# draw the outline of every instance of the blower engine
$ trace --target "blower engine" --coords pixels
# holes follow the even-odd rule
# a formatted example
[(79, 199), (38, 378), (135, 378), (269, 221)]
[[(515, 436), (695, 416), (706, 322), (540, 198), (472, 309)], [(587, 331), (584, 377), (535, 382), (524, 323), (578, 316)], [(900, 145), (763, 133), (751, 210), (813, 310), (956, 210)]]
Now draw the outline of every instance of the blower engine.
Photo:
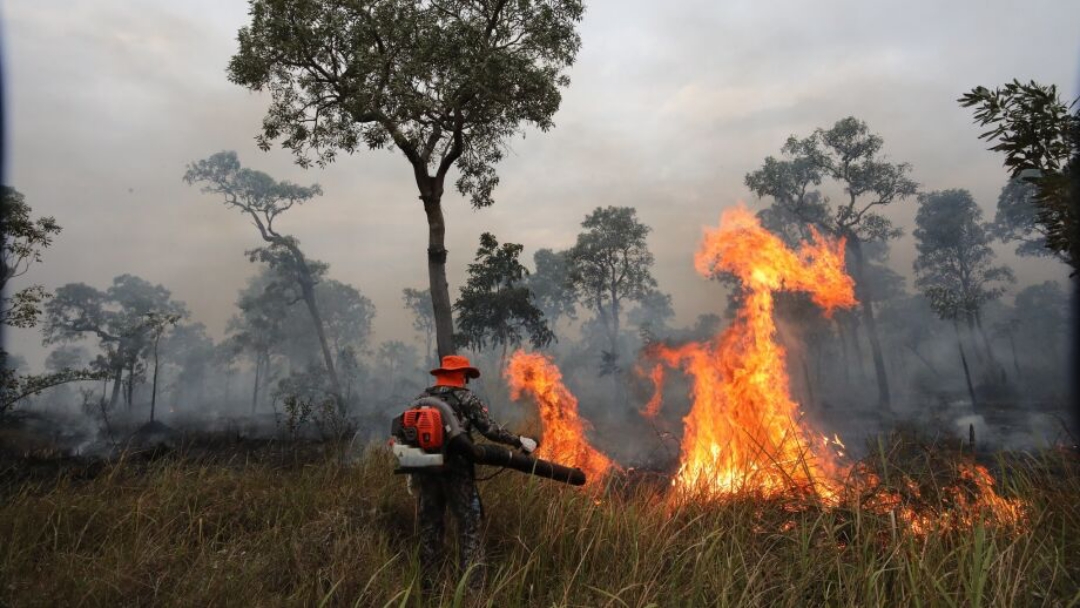
[(584, 485), (586, 476), (581, 470), (516, 453), (504, 447), (489, 444), (477, 445), (462, 430), (453, 409), (443, 400), (428, 396), (413, 401), (407, 410), (392, 421), (390, 445), (399, 465), (395, 472), (399, 474), (408, 473), (435, 472), (442, 470), (447, 455), (457, 454), (476, 464), (500, 466), (574, 485)]

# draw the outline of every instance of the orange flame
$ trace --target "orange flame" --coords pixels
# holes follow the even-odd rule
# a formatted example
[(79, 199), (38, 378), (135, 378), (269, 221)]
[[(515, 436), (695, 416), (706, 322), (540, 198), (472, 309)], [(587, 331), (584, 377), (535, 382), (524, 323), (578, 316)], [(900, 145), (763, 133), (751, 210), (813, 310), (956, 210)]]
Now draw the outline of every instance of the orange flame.
[(519, 350), (513, 354), (506, 368), (506, 374), (511, 390), (511, 398), (518, 399), (525, 393), (530, 394), (537, 404), (543, 427), (538, 456), (562, 464), (579, 468), (584, 471), (589, 482), (594, 483), (602, 478), (613, 465), (611, 460), (591, 446), (584, 433), (589, 424), (578, 416), (578, 401), (563, 384), (560, 371), (548, 357), (538, 353), (529, 353)]
[(658, 415), (662, 405), (662, 392), (665, 370), (662, 364), (657, 363), (649, 372), (649, 376), (654, 388), (654, 393), (647, 404), (645, 408), (641, 413), (648, 418), (653, 419)]
[(724, 212), (718, 229), (706, 229), (704, 241), (695, 256), (695, 268), (706, 277), (725, 270), (740, 279), (746, 292), (744, 306), (731, 326), (709, 343), (689, 343), (679, 347), (655, 346), (649, 354), (670, 366), (680, 366), (693, 377), (693, 407), (686, 417), (680, 467), (673, 484), (683, 490), (714, 495), (750, 490), (769, 496), (795, 489), (815, 491), (822, 495), (833, 495), (837, 490), (827, 481), (835, 467), (832, 452), (811, 439), (816, 436), (802, 421), (798, 406), (790, 397), (783, 348), (774, 340), (773, 293), (782, 290), (810, 292), (812, 299), (827, 311), (856, 304), (853, 281), (844, 272), (844, 241), (829, 241), (814, 232), (812, 243), (803, 243), (798, 255), (787, 248), (777, 237), (765, 230), (751, 213), (741, 206)]
[(672, 482), (681, 495), (720, 496), (746, 491), (767, 497), (781, 495), (815, 495), (823, 504), (834, 505), (859, 494), (871, 496), (868, 506), (874, 513), (891, 513), (918, 535), (940, 527), (969, 526), (980, 520), (1015, 526), (1026, 518), (1026, 505), (1020, 500), (1000, 497), (993, 488), (994, 480), (984, 466), (966, 462), (957, 463), (957, 481), (940, 489), (948, 504), (929, 507), (917, 484), (908, 477), (901, 478), (902, 492), (884, 487), (879, 477), (859, 465), (842, 464), (845, 447), (838, 437), (819, 435), (802, 419), (799, 407), (790, 397), (784, 350), (775, 340), (776, 328), (773, 318), (773, 294), (778, 291), (805, 291), (829, 316), (835, 309), (855, 306), (854, 283), (844, 270), (844, 241), (827, 239), (812, 229), (811, 243), (802, 242), (797, 253), (788, 249), (778, 238), (762, 228), (756, 218), (741, 206), (723, 212), (719, 228), (706, 230), (704, 240), (695, 256), (695, 268), (705, 276), (727, 271), (739, 278), (746, 296), (733, 324), (709, 342), (651, 346), (646, 355), (659, 362), (650, 375), (656, 392), (643, 413), (652, 417), (659, 411), (664, 365), (683, 368), (692, 378), (692, 407), (686, 418), (678, 472)]

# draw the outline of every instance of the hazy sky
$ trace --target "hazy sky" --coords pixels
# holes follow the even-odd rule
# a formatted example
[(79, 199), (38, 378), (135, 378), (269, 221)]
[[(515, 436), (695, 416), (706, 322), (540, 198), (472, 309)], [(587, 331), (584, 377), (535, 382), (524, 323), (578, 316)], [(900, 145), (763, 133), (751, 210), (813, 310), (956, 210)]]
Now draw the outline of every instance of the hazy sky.
[[(1073, 0), (1017, 2), (964, 1), (672, 1), (610, 0), (589, 2), (581, 31), (583, 45), (553, 130), (513, 140), (492, 208), (474, 212), (457, 193), (446, 195), (450, 285), (455, 298), (482, 231), (525, 246), (529, 264), (535, 249), (571, 246), (586, 214), (600, 205), (633, 205), (649, 226), (660, 287), (673, 295), (679, 325), (724, 306), (721, 288), (696, 276), (690, 260), (704, 225), (716, 224), (721, 209), (740, 200), (759, 207), (742, 180), (793, 133), (802, 136), (852, 114), (884, 138), (888, 157), (914, 165), (913, 177), (926, 189), (968, 188), (991, 218), (1005, 172), (955, 98), (975, 85), (998, 86), (1014, 77), (1058, 84), (1070, 98), (1077, 93), (1080, 3)], [(2, 8), (9, 128), (7, 182), (24, 193), (37, 214), (53, 214), (64, 229), (42, 264), (23, 277), (51, 288), (78, 280), (104, 289), (117, 274), (132, 273), (168, 287), (219, 338), (244, 280), (255, 270), (242, 252), (259, 244), (255, 230), (242, 216), (180, 181), (187, 163), (225, 149), (237, 150), (243, 163), (284, 180), (321, 183), (326, 195), (282, 218), (280, 228), (299, 237), (309, 256), (330, 263), (330, 276), (358, 287), (377, 305), (376, 339), (413, 336), (400, 296), (403, 287), (426, 287), (426, 225), (409, 166), (401, 155), (383, 150), (342, 157), (328, 169), (300, 169), (288, 151), (259, 152), (253, 142), (269, 99), (227, 82), (224, 71), (247, 13), (247, 2), (221, 0), (8, 0)], [(1064, 267), (1050, 260), (1016, 259), (1010, 246), (1000, 246), (1003, 259), (1017, 270), (1019, 286), (1067, 276)], [(44, 357), (37, 332), (11, 333), (9, 348), (36, 366)], [(909, 276), (914, 244), (909, 235), (893, 244), (892, 268)], [(899, 224), (910, 228), (917, 203), (910, 199), (886, 211)]]

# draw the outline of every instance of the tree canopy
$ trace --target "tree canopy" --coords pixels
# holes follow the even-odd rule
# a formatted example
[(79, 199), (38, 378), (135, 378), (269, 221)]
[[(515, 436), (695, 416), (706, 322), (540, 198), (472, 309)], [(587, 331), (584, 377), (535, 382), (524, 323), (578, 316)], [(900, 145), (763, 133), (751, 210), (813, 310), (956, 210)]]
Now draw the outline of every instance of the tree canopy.
[(581, 43), (576, 27), (584, 12), (582, 0), (520, 0), (415, 2), (404, 0), (249, 0), (251, 22), (238, 32), (239, 50), (229, 63), (229, 80), (252, 90), (269, 92), (271, 100), (257, 142), (265, 150), (276, 140), (295, 154), (300, 165), (331, 163), (338, 153), (393, 146), (405, 156), (411, 167), (428, 224), (428, 272), (439, 356), (452, 354), (454, 325), (446, 272), (445, 223), (441, 202), (449, 170), (458, 168), (457, 190), (477, 208), (491, 205), (498, 178), (495, 167), (504, 155), (505, 140), (530, 125), (546, 132), (561, 102), (560, 89), (570, 85), (565, 70), (573, 63)]
[(1015, 80), (993, 90), (979, 85), (957, 100), (962, 107), (975, 107), (975, 121), (981, 126), (992, 127), (979, 135), (980, 139), (996, 142), (990, 149), (1005, 154), (1004, 163), (1013, 179), (1022, 179), (1035, 185), (1035, 195), (1032, 201), (1036, 208), (1036, 222), (1044, 236), (1046, 245), (1053, 253), (1064, 258), (1076, 272), (1080, 250), (1080, 226), (1071, 197), (1076, 196), (1070, 183), (1080, 171), (1080, 117), (1079, 98), (1068, 104), (1059, 97), (1056, 86)]
[(553, 331), (561, 318), (576, 319), (576, 295), (569, 280), (568, 251), (554, 251), (546, 248), (537, 250), (533, 257), (535, 271), (528, 276), (527, 284), (534, 297), (536, 304), (544, 313)]
[(955, 189), (922, 194), (919, 198), (920, 207), (916, 217), (917, 227), (914, 232), (918, 256), (914, 263), (916, 276), (915, 285), (927, 296), (934, 311), (943, 318), (974, 320), (985, 303), (999, 298), (1004, 292), (1003, 284), (1014, 282), (1013, 274), (1008, 267), (994, 264), (994, 254), (989, 245), (991, 239), (985, 224), (981, 222), (982, 212), (968, 191)]
[(258, 261), (268, 264), (281, 278), (281, 288), (297, 288), (300, 297), (306, 304), (322, 354), (327, 378), (340, 410), (345, 407), (341, 385), (334, 364), (334, 354), (327, 339), (325, 325), (316, 294), (316, 285), (328, 266), (318, 262), (309, 262), (300, 248), (298, 238), (279, 232), (273, 225), (276, 218), (293, 207), (323, 193), (317, 184), (305, 187), (286, 181), (278, 181), (262, 172), (242, 167), (235, 152), (223, 151), (189, 165), (183, 179), (190, 184), (201, 184), (203, 192), (220, 195), (227, 207), (238, 209), (252, 219), (266, 245), (246, 252), (252, 262)]
[(489, 346), (500, 347), (505, 351), (509, 346), (519, 346), (525, 338), (537, 349), (549, 344), (554, 338), (542, 311), (534, 304), (532, 293), (524, 283), (529, 271), (517, 260), (524, 246), (508, 242), (501, 245), (491, 233), (483, 233), (474, 263), (469, 265), (467, 282), (454, 306), (458, 316), (459, 339), (462, 346), (480, 350)]
[[(890, 408), (890, 397), (885, 362), (874, 318), (873, 297), (878, 290), (870, 289), (864, 244), (898, 238), (903, 232), (881, 213), (882, 208), (915, 196), (919, 185), (908, 176), (912, 167), (907, 163), (888, 162), (881, 153), (884, 143), (880, 136), (871, 132), (866, 123), (854, 117), (845, 117), (827, 129), (820, 128), (804, 140), (790, 136), (780, 150), (784, 158), (767, 157), (761, 168), (745, 176), (745, 183), (758, 197), (773, 197), (773, 205), (761, 214), (765, 226), (789, 242), (804, 239), (810, 225), (828, 234), (846, 239), (849, 254), (848, 259), (856, 285), (856, 295), (861, 304), (862, 320), (870, 340), (879, 396), (879, 405)], [(817, 189), (827, 177), (843, 188), (845, 197), (834, 205)]]
[(569, 281), (576, 291), (578, 299), (583, 305), (593, 310), (608, 336), (610, 348), (605, 360), (614, 361), (618, 353), (618, 338), (623, 304), (627, 301), (642, 301), (653, 292), (657, 284), (651, 273), (654, 258), (648, 247), (646, 239), (651, 229), (637, 219), (636, 208), (609, 206), (605, 208), (597, 208), (585, 218), (581, 225), (585, 229), (578, 235), (576, 243), (568, 252)]

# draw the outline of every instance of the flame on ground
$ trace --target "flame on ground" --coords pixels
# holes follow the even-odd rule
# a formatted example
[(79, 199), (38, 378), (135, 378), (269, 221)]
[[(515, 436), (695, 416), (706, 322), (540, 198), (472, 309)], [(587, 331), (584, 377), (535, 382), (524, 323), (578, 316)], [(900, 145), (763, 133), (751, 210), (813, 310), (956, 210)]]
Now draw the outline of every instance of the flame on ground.
[[(712, 495), (748, 491), (771, 496), (796, 490), (830, 496), (836, 493), (831, 474), (836, 468), (831, 450), (820, 449), (816, 437), (801, 419), (798, 406), (789, 396), (784, 350), (775, 340), (776, 327), (773, 318), (774, 293), (781, 290), (806, 292), (828, 313), (839, 307), (852, 307), (855, 303), (853, 280), (844, 272), (844, 241), (829, 241), (813, 231), (813, 242), (803, 244), (798, 253), (792, 252), (777, 237), (762, 228), (753, 215), (741, 206), (724, 212), (719, 228), (706, 230), (704, 241), (694, 258), (697, 272), (710, 277), (719, 272), (731, 272), (741, 281), (745, 294), (744, 304), (732, 325), (709, 342), (670, 347), (661, 344), (653, 347), (648, 355), (667, 365), (684, 369), (693, 378), (693, 407), (684, 420), (680, 467), (673, 484), (682, 491)], [(658, 385), (654, 400), (661, 394)]]
[[(654, 387), (654, 393), (641, 413), (646, 417), (652, 419), (658, 415), (662, 405), (662, 391), (665, 369), (663, 364), (658, 363), (652, 367), (649, 373), (649, 377)], [(639, 370), (639, 374), (643, 375)]]
[(918, 534), (942, 526), (970, 525), (979, 519), (1014, 525), (1023, 519), (1024, 507), (1021, 501), (1002, 498), (993, 489), (993, 478), (985, 468), (973, 463), (958, 463), (956, 481), (939, 489), (942, 503), (929, 503), (911, 478), (903, 478), (904, 492), (885, 486), (876, 475), (844, 463), (843, 443), (816, 433), (802, 417), (798, 404), (790, 396), (784, 348), (775, 341), (776, 327), (773, 316), (774, 294), (779, 291), (805, 291), (829, 316), (835, 309), (855, 306), (854, 283), (844, 270), (844, 241), (828, 239), (811, 229), (812, 238), (794, 252), (761, 225), (742, 205), (723, 212), (719, 228), (706, 230), (704, 240), (695, 256), (695, 268), (707, 278), (724, 271), (738, 277), (743, 289), (743, 304), (732, 324), (708, 342), (692, 342), (678, 346), (652, 345), (645, 355), (657, 363), (649, 373), (655, 392), (642, 414), (652, 418), (660, 411), (664, 366), (682, 368), (692, 379), (692, 407), (685, 419), (679, 468), (672, 482), (678, 497), (710, 498), (745, 493), (764, 497), (807, 496), (832, 507), (858, 496), (874, 512), (896, 516)]
[(588, 483), (594, 483), (602, 478), (613, 465), (610, 459), (591, 446), (584, 434), (589, 424), (578, 416), (578, 400), (563, 384), (560, 371), (548, 357), (538, 353), (529, 353), (519, 350), (510, 359), (505, 372), (511, 389), (511, 398), (518, 399), (527, 392), (537, 404), (543, 428), (537, 455), (560, 464), (579, 468), (585, 472)]

